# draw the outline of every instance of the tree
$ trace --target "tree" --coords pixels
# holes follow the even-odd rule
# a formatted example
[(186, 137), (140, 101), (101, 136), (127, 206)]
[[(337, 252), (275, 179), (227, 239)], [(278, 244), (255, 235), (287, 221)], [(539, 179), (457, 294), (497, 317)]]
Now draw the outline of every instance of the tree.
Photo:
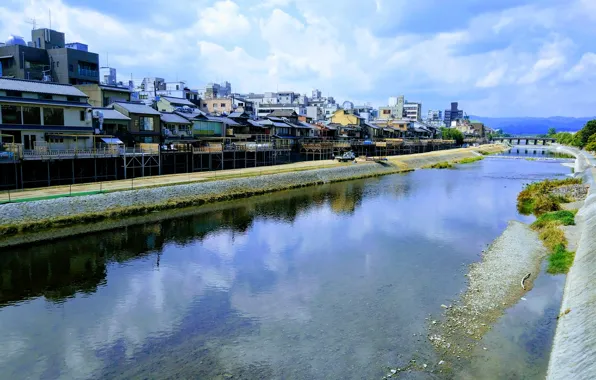
[(580, 141), (580, 143), (579, 147), (583, 148), (588, 143), (588, 139), (593, 135), (596, 133), (596, 120), (591, 120), (586, 123), (586, 124), (576, 135), (581, 133), (579, 143)]
[(548, 129), (547, 135), (548, 137), (552, 137), (556, 135), (556, 129), (553, 127), (552, 127)]
[(464, 140), (464, 137), (462, 133), (456, 129), (452, 128), (441, 128), (442, 138), (445, 140), (455, 140), (456, 144), (458, 145), (462, 145)]

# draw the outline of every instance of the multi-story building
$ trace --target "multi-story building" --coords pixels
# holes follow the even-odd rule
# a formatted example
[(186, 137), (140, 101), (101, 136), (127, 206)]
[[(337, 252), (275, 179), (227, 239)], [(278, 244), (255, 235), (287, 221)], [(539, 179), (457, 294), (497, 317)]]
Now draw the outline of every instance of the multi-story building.
[(0, 62), (2, 75), (20, 79), (40, 80), (65, 84), (76, 84), (99, 83), (99, 58), (97, 54), (88, 51), (87, 45), (77, 42), (66, 45), (64, 33), (45, 28), (31, 30), (32, 40), (28, 47), (23, 38), (13, 36), (6, 42), (5, 46), (0, 47)]
[(209, 83), (207, 84), (203, 93), (203, 97), (206, 99), (223, 98), (231, 95), (232, 93), (231, 84), (226, 81), (220, 84), (216, 83)]
[(404, 116), (404, 96), (399, 96), (397, 97), (391, 97), (388, 102), (388, 106), (384, 107), (379, 107), (379, 111), (378, 118), (382, 120), (395, 119), (402, 119)]
[(115, 68), (107, 67), (100, 67), (100, 83), (102, 84), (115, 86), (117, 83), (117, 72)]
[(404, 113), (403, 115), (405, 119), (412, 121), (420, 121), (422, 118), (422, 108), (421, 103), (411, 102), (406, 102), (403, 107)]
[(429, 110), (427, 114), (427, 120), (435, 122), (436, 121), (441, 121), (444, 119), (442, 118), (443, 114), (442, 111), (438, 110)]
[(93, 134), (91, 106), (87, 103), (88, 96), (75, 87), (70, 85), (6, 78), (2, 77), (0, 81), (0, 134), (4, 135), (3, 140), (12, 135), (11, 142), (22, 144), (25, 150), (35, 149), (49, 146), (53, 149), (78, 149), (89, 148), (93, 143), (91, 136)]
[(445, 111), (444, 116), (444, 120), (445, 124), (447, 127), (451, 127), (453, 122), (464, 118), (464, 114), (463, 110), (459, 110), (458, 107), (458, 102), (452, 102), (451, 104), (451, 108), (446, 110)]

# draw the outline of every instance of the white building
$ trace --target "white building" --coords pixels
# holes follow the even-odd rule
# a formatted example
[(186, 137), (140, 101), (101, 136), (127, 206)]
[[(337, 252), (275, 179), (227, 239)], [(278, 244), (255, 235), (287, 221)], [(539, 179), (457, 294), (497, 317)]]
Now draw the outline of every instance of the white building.
[(404, 105), (404, 118), (411, 121), (421, 121), (422, 117), (422, 108), (421, 103), (411, 102), (406, 102)]

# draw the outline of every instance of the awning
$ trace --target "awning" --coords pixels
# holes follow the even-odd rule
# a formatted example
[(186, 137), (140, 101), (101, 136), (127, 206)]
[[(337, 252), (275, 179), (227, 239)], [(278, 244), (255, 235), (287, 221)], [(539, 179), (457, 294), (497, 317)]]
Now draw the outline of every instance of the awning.
[(123, 142), (120, 139), (116, 138), (101, 138), (102, 141), (107, 144), (112, 145), (118, 145), (122, 144), (123, 146)]
[(13, 55), (6, 55), (4, 56), (0, 56), (0, 60), (5, 59), (9, 59), (13, 58)]

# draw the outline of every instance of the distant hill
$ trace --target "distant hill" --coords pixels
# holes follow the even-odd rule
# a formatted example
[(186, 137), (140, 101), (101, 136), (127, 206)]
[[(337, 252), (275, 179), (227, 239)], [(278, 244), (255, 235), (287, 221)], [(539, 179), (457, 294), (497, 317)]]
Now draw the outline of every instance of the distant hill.
[(546, 134), (549, 128), (554, 127), (559, 132), (572, 132), (580, 130), (587, 122), (596, 118), (596, 117), (584, 117), (580, 118), (568, 117), (559, 117), (559, 116), (540, 118), (532, 117), (502, 117), (504, 118), (475, 116), (470, 115), (470, 120), (479, 120), (489, 127), (495, 129), (501, 129), (505, 133), (514, 135), (535, 134)]

